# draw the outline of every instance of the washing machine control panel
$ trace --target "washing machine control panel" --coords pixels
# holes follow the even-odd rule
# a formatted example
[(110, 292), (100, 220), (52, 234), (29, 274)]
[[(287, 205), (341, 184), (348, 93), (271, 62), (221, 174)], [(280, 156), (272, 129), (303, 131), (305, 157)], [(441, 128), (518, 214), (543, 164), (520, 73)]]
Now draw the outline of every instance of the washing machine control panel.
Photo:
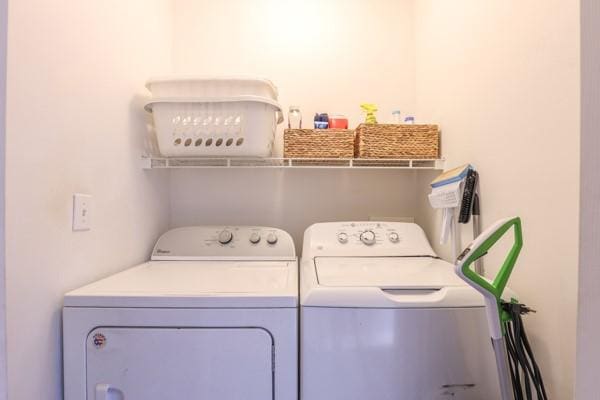
[(160, 237), (152, 253), (152, 260), (236, 259), (256, 259), (261, 260), (284, 259), (295, 259), (295, 247), (291, 236), (286, 232), (277, 228), (250, 226), (198, 226), (172, 229)]
[(343, 224), (337, 227), (337, 239), (340, 244), (355, 245), (373, 246), (377, 244), (381, 245), (390, 244), (398, 244), (401, 242), (401, 238), (397, 228), (389, 223), (377, 223), (363, 222), (365, 223), (355, 222), (357, 223)]
[(414, 223), (388, 222), (377, 222), (367, 221), (365, 222), (340, 222), (315, 224), (308, 229), (305, 235), (303, 254), (330, 256), (382, 256), (435, 255), (422, 229)]

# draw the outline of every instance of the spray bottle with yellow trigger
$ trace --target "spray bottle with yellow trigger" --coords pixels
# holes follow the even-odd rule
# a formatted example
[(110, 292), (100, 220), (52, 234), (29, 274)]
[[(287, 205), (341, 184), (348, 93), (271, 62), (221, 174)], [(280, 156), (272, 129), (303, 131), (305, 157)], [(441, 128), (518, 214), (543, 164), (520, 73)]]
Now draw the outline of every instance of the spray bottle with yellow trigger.
[(363, 109), (362, 110), (366, 113), (366, 118), (365, 123), (368, 124), (377, 124), (376, 114), (374, 113), (378, 111), (377, 105), (368, 103), (364, 103), (359, 106)]

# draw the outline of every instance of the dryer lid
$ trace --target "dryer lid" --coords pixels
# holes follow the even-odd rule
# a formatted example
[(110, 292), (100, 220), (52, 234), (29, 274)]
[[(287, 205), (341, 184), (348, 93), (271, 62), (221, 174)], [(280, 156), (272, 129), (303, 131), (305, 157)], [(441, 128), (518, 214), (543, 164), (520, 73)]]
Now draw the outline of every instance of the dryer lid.
[(315, 266), (317, 279), (320, 286), (333, 287), (374, 287), (382, 289), (440, 289), (445, 287), (466, 286), (465, 282), (456, 276), (453, 265), (445, 261), (431, 257), (315, 257)]
[(65, 306), (84, 307), (124, 307), (147, 308), (165, 307), (182, 308), (246, 308), (265, 307), (276, 308), (297, 307), (297, 262), (278, 261), (151, 261), (70, 292), (65, 295)]

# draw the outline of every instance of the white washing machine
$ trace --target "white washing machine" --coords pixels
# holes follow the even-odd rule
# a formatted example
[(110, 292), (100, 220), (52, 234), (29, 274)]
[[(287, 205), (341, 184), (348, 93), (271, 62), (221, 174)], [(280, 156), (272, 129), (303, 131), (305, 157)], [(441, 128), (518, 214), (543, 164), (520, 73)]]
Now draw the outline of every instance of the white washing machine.
[(408, 223), (338, 222), (317, 224), (306, 229), (301, 266), (301, 399), (306, 400), (329, 400), (333, 399), (356, 400), (374, 399), (381, 400), (489, 400), (498, 399), (499, 389), (494, 358), (487, 328), (483, 297), (454, 275), (453, 265), (437, 258), (419, 225)]
[(156, 244), (150, 261), (67, 294), (64, 300), (64, 400), (153, 400), (176, 399), (262, 400), (296, 400), (298, 389), (298, 269), (293, 240), (286, 232), (277, 229), (258, 227), (222, 227), (213, 226), (174, 229), (163, 235)]

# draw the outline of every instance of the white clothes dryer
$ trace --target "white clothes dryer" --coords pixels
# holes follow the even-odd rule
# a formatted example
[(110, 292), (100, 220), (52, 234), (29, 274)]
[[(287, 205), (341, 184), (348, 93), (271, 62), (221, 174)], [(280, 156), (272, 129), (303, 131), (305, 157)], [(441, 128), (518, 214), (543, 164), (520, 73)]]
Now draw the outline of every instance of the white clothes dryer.
[(286, 232), (274, 228), (205, 226), (174, 229), (164, 234), (157, 242), (150, 261), (66, 294), (63, 313), (64, 335), (64, 400), (130, 400), (199, 399), (239, 400), (296, 400), (298, 389), (298, 297), (297, 262), (293, 240)]
[(366, 399), (389, 400), (440, 400), (445, 399), (466, 400), (497, 399), (499, 391), (493, 354), (487, 329), (483, 297), (455, 275), (453, 265), (438, 258), (428, 242), (422, 229), (417, 224), (388, 222), (317, 223), (306, 230), (301, 265), (301, 399), (306, 400), (362, 400)]

